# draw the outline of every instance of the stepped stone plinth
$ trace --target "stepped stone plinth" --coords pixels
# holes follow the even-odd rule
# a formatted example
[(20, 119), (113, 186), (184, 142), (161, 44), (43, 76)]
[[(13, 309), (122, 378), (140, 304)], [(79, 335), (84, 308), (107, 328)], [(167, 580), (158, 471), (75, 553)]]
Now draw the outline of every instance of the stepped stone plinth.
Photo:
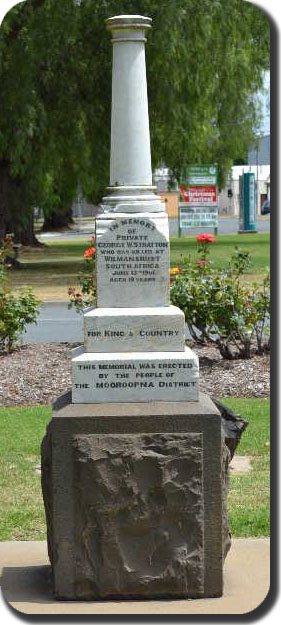
[(86, 352), (120, 352), (167, 351), (167, 341), (169, 342), (169, 350), (183, 352), (185, 347), (185, 323), (184, 314), (176, 307), (171, 305), (164, 307), (150, 307), (148, 312), (147, 307), (131, 308), (96, 308), (84, 314), (84, 347)]
[(72, 351), (72, 392), (57, 400), (42, 448), (42, 482), (48, 529), (48, 545), (53, 574), (54, 594), (59, 599), (184, 598), (215, 597), (222, 595), (222, 569), (228, 534), (226, 506), (226, 480), (228, 452), (222, 438), (220, 413), (209, 398), (199, 394), (199, 369), (197, 356), (185, 343), (185, 320), (181, 310), (170, 304), (169, 289), (169, 229), (165, 207), (152, 184), (145, 60), (145, 33), (151, 26), (151, 18), (123, 15), (109, 18), (105, 24), (112, 35), (113, 52), (110, 184), (96, 220), (97, 276), (97, 307), (84, 313), (84, 345)]

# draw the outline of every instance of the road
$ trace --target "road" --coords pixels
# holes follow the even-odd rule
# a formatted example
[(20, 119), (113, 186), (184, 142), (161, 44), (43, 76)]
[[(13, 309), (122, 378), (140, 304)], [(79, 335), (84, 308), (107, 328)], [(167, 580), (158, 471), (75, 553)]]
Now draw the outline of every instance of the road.
[[(83, 329), (83, 315), (76, 313), (75, 309), (68, 309), (68, 304), (63, 302), (49, 302), (43, 304), (40, 313), (37, 324), (31, 324), (27, 327), (27, 331), (22, 336), (20, 341), (24, 344), (32, 344), (57, 342), (78, 343), (82, 344), (84, 340)], [(185, 338), (190, 338), (188, 331)]]
[[(84, 340), (83, 325), (83, 315), (76, 313), (75, 309), (68, 310), (68, 304), (63, 302), (49, 302), (43, 304), (38, 320), (37, 324), (30, 324), (27, 328), (27, 332), (22, 335), (20, 343), (24, 344), (55, 343), (65, 342), (66, 343), (79, 343), (83, 344)], [(186, 325), (186, 338), (188, 341), (191, 337)]]
[(43, 304), (38, 319), (37, 324), (31, 324), (27, 327), (27, 331), (22, 336), (21, 340), (24, 344), (33, 343), (68, 342), (73, 343), (79, 342), (83, 343), (83, 316), (79, 314), (73, 309), (69, 310), (67, 302), (49, 302)]
[[(58, 239), (86, 238), (93, 235), (94, 228), (93, 221), (84, 221), (77, 231), (58, 232), (50, 233), (44, 233), (38, 236), (39, 239), (43, 241), (53, 241), (57, 238)], [(238, 217), (219, 217), (218, 222), (218, 234), (234, 234), (238, 232), (239, 226), (239, 222)], [(270, 215), (262, 216), (257, 219), (257, 228), (258, 232), (270, 232)], [(178, 224), (177, 219), (169, 219), (169, 226), (170, 236), (178, 236)], [(207, 230), (202, 227), (202, 229), (188, 229), (185, 234), (197, 234), (200, 232), (204, 232)], [(212, 230), (207, 228), (208, 232), (212, 232)], [(182, 234), (184, 235), (184, 230)]]
[[(218, 234), (234, 234), (238, 232), (239, 226), (239, 222), (238, 217), (219, 217), (218, 222)], [(270, 217), (268, 214), (267, 216), (263, 216), (257, 219), (257, 232), (270, 232)], [(201, 227), (201, 229), (189, 229), (185, 231), (182, 231), (182, 236), (195, 234), (196, 235), (201, 232), (206, 232), (213, 233), (213, 229)], [(177, 219), (170, 219), (169, 224), (170, 236), (178, 236), (178, 224)]]

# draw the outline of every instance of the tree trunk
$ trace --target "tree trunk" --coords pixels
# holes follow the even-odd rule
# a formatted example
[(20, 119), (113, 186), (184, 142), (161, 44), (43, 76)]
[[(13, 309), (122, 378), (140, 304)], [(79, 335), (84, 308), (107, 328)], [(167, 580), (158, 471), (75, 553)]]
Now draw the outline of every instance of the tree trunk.
[(34, 231), (34, 223), (33, 212), (29, 210), (29, 213), (25, 216), (25, 220), (24, 227), (18, 226), (14, 227), (14, 232), (15, 242), (21, 244), (25, 246), (44, 246), (36, 237)]
[(16, 242), (24, 245), (35, 246), (43, 245), (35, 238), (33, 224), (33, 211), (29, 203), (26, 198), (26, 194), (24, 182), (22, 179), (11, 177), (9, 170), (9, 164), (5, 161), (0, 159), (0, 241), (4, 238), (6, 234), (13, 234)]
[(2, 241), (7, 233), (7, 223), (11, 218), (11, 207), (9, 199), (9, 177), (7, 164), (4, 160), (0, 159), (0, 242)]
[(72, 207), (68, 207), (64, 209), (58, 209), (58, 211), (44, 216), (44, 222), (42, 230), (45, 232), (54, 230), (62, 228), (67, 228), (73, 223), (72, 212)]

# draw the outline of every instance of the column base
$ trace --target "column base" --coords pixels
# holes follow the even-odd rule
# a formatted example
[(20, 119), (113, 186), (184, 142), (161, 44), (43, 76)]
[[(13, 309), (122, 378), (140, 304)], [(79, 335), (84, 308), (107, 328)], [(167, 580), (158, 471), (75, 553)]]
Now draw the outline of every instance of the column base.
[(47, 519), (49, 556), (52, 566), (55, 598), (68, 600), (181, 598), (220, 597), (223, 590), (223, 560), (229, 544), (226, 508), (226, 471), (228, 451), (222, 439), (220, 413), (208, 397), (201, 394), (198, 402), (177, 402), (173, 404), (165, 402), (121, 404), (72, 405), (70, 393), (55, 401), (53, 416), (42, 446), (42, 486)]
[(101, 206), (104, 212), (119, 213), (138, 213), (149, 212), (156, 213), (160, 212), (165, 213), (165, 204), (155, 192), (157, 187), (151, 186), (114, 186), (107, 188), (108, 193), (104, 198)]

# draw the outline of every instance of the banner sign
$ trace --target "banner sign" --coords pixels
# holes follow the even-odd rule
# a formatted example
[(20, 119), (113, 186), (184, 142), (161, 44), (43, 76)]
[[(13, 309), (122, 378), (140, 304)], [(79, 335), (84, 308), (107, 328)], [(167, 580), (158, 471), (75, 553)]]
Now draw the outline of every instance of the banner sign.
[(181, 200), (189, 204), (211, 205), (216, 206), (217, 202), (217, 186), (192, 186), (186, 187), (180, 184)]
[(181, 184), (184, 186), (206, 186), (217, 186), (217, 165), (213, 164), (209, 165), (190, 165), (185, 168), (182, 173), (181, 178)]

